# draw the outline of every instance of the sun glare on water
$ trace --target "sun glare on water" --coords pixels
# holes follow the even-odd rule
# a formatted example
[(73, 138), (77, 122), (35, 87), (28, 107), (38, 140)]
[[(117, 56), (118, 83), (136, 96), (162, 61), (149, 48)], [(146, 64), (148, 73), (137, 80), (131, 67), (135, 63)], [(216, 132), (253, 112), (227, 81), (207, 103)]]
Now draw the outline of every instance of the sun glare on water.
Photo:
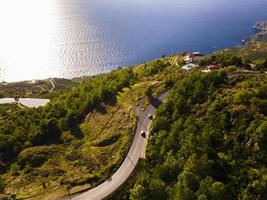
[(48, 77), (48, 72), (54, 69), (52, 61), (52, 53), (55, 47), (54, 42), (55, 44), (56, 26), (57, 21), (55, 18), (56, 13), (55, 0), (1, 0), (0, 3), (0, 75), (0, 82), (2, 77), (7, 81), (22, 80), (26, 78), (31, 79), (35, 77), (39, 78)]

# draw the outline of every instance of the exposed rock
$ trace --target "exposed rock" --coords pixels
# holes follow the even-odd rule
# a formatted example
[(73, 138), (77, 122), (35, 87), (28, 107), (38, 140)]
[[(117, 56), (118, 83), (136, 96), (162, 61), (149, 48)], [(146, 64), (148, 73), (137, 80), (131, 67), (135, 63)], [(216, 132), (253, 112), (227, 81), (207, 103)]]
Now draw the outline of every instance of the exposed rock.
[(267, 31), (267, 21), (262, 21), (264, 20), (260, 21), (257, 21), (253, 27), (253, 28), (257, 29), (261, 31)]
[(245, 44), (246, 44), (254, 42), (260, 42), (267, 41), (267, 21), (257, 21), (253, 27), (254, 28), (260, 31), (261, 32), (259, 32), (254, 35), (250, 36), (245, 39)]
[(267, 31), (262, 31), (258, 33), (257, 33), (254, 35), (249, 37), (245, 40), (245, 44), (247, 44), (255, 42), (263, 42), (267, 41)]

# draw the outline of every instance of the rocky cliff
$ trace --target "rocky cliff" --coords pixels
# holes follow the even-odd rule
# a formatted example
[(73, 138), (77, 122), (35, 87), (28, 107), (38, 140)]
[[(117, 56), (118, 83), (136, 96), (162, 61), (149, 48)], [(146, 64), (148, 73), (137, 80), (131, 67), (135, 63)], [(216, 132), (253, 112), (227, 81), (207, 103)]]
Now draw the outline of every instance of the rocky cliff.
[(257, 29), (261, 31), (267, 31), (267, 21), (257, 21), (253, 27), (253, 28)]
[(256, 33), (255, 35), (249, 36), (249, 37), (245, 39), (245, 43), (247, 44), (253, 42), (267, 41), (267, 21), (261, 20), (262, 21), (257, 21), (253, 27), (254, 28), (260, 31), (261, 32)]

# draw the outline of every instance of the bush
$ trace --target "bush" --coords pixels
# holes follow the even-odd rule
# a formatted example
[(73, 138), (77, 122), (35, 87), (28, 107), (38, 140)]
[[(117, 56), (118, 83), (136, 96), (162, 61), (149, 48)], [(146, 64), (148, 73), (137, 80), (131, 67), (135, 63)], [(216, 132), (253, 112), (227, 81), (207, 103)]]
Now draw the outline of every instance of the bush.
[(151, 85), (149, 85), (146, 90), (145, 93), (145, 94), (150, 100), (152, 98), (153, 90), (153, 86)]
[(262, 69), (267, 69), (267, 60), (265, 60), (265, 61), (257, 66), (257, 69), (261, 70)]
[(13, 163), (10, 168), (10, 171), (12, 175), (18, 175), (18, 174), (20, 170), (20, 168), (18, 164), (17, 163)]
[(0, 177), (0, 192), (4, 192), (3, 191), (5, 187), (5, 184), (3, 179)]

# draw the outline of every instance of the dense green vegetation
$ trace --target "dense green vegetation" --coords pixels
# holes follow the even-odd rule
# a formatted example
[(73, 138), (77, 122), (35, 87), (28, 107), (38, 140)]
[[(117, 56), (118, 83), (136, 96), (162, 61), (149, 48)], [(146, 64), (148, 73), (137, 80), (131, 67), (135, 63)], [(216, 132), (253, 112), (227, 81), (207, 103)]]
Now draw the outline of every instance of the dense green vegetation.
[[(66, 187), (70, 186), (73, 193), (90, 188), (100, 183), (116, 170), (123, 159), (135, 128), (135, 108), (138, 103), (143, 110), (153, 98), (163, 91), (172, 88), (166, 103), (159, 107), (152, 129), (148, 145), (147, 160), (140, 162), (134, 178), (128, 186), (129, 192), (114, 199), (202, 199), (266, 199), (267, 183), (267, 148), (267, 81), (265, 74), (246, 73), (240, 69), (266, 70), (266, 43), (258, 43), (239, 48), (215, 53), (200, 61), (201, 68), (213, 63), (228, 68), (206, 74), (197, 69), (185, 74), (180, 74), (180, 67), (183, 63), (182, 56), (174, 56), (156, 60), (131, 68), (123, 68), (110, 73), (93, 77), (80, 81), (54, 80), (62, 90), (50, 92), (51, 82), (43, 81), (32, 87), (27, 89), (29, 83), (15, 84), (3, 92), (2, 96), (10, 95), (11, 97), (34, 95), (51, 98), (51, 102), (47, 106), (36, 109), (22, 109), (14, 105), (0, 105), (0, 191), (10, 196), (16, 188), (15, 197), (20, 198), (35, 197), (39, 199), (49, 193), (48, 200), (67, 193)], [(229, 76), (234, 70), (236, 75)], [(63, 86), (68, 81), (68, 87)]]
[[(100, 183), (116, 170), (122, 161), (131, 141), (136, 126), (135, 108), (140, 100), (144, 99), (140, 104), (146, 106), (149, 99), (168, 88), (170, 82), (179, 77), (179, 73), (172, 73), (178, 71), (179, 66), (173, 66), (168, 59), (159, 59), (131, 68), (123, 68), (110, 73), (81, 80), (74, 80), (70, 81), (64, 80), (61, 87), (60, 80), (53, 80), (56, 85), (55, 91), (48, 93), (52, 100), (47, 106), (36, 109), (20, 108), (16, 105), (2, 105), (0, 123), (0, 174), (5, 186), (4, 193), (8, 196), (15, 196), (19, 198), (27, 198), (32, 197), (54, 199), (68, 193), (66, 187), (71, 186), (71, 192), (73, 193), (90, 188)], [(19, 93), (23, 96), (27, 94), (36, 94), (36, 88), (42, 85), (42, 81), (27, 90), (26, 86), (30, 83), (22, 83), (21, 87), (19, 83), (11, 84), (6, 89), (11, 97), (18, 94), (14, 88), (22, 88)], [(149, 98), (145, 96), (146, 88), (150, 88)], [(71, 87), (74, 83), (75, 88)]]
[(217, 64), (223, 67), (234, 66), (251, 70), (266, 70), (267, 66), (266, 64), (267, 62), (267, 42), (258, 42), (256, 43), (250, 43), (244, 46), (237, 48), (228, 49), (216, 52), (211, 55), (205, 57), (200, 63), (201, 66), (204, 66), (212, 64)]
[(232, 55), (233, 54), (223, 53), (218, 53), (211, 56), (208, 56), (202, 60), (201, 61), (200, 65), (202, 66), (206, 66), (212, 64), (219, 64), (223, 66), (224, 67), (230, 66), (243, 67), (249, 67), (250, 60), (243, 60), (241, 57)]
[(131, 69), (125, 69), (103, 76), (99, 76), (89, 81), (70, 92), (60, 96), (47, 106), (43, 108), (33, 109), (26, 109), (15, 112), (7, 113), (7, 118), (4, 122), (0, 124), (0, 149), (1, 155), (0, 159), (5, 160), (9, 159), (26, 147), (52, 143), (56, 142), (56, 143), (60, 142), (61, 133), (66, 130), (74, 128), (80, 120), (82, 120), (89, 111), (95, 106), (104, 101), (109, 101), (115, 97), (116, 93), (120, 91), (123, 88), (130, 85), (134, 78), (133, 73)]
[(143, 169), (136, 178), (136, 182), (130, 192), (130, 199), (173, 199), (177, 200), (210, 199), (266, 199), (267, 183), (267, 106), (267, 88), (266, 75), (261, 78), (252, 76), (248, 77), (241, 76), (228, 81), (226, 74), (222, 71), (208, 74), (197, 72), (190, 73), (178, 81), (168, 98), (167, 102), (158, 109), (157, 116), (153, 125), (148, 151), (148, 158), (143, 165)]
[(68, 91), (54, 98), (52, 102), (47, 106), (43, 108), (33, 109), (25, 109), (12, 112), (5, 112), (6, 120), (1, 122), (0, 123), (0, 160), (9, 159), (26, 147), (52, 143), (56, 143), (60, 142), (60, 137), (62, 132), (68, 130), (73, 130), (78, 123), (85, 118), (88, 112), (102, 103), (116, 103), (116, 94), (124, 88), (130, 86), (131, 84), (145, 76), (149, 77), (162, 71), (167, 66), (164, 62), (157, 60), (150, 63), (146, 63), (141, 70), (136, 69), (134, 73), (132, 68), (126, 68), (111, 72), (112, 73), (97, 76), (86, 81), (82, 84), (71, 91)]

